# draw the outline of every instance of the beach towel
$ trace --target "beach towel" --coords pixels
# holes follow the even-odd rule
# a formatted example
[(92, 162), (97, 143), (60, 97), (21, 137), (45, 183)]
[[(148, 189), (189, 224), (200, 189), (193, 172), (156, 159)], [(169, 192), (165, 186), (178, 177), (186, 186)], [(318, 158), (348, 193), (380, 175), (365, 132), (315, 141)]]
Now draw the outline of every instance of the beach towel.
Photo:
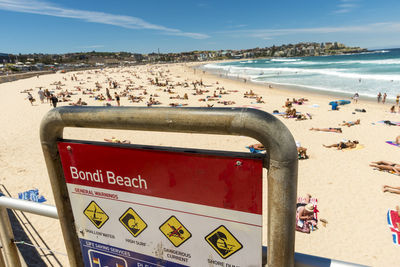
[(387, 141), (385, 142), (391, 145), (395, 145), (394, 146), (400, 147), (400, 144), (396, 144), (395, 141)]
[(387, 215), (387, 220), (389, 227), (391, 231), (393, 243), (397, 245), (400, 245), (400, 212), (395, 210), (388, 210)]
[(361, 144), (357, 144), (355, 148), (345, 148), (341, 150), (344, 151), (348, 151), (353, 150), (351, 151), (356, 150), (363, 149), (365, 146)]
[(258, 153), (262, 154), (265, 150), (260, 150), (252, 148), (253, 147), (246, 146), (246, 148), (250, 150), (251, 153)]
[[(277, 113), (273, 113), (273, 115), (276, 115), (283, 116), (288, 114), (285, 112), (281, 112)], [(301, 112), (296, 112), (296, 114), (301, 114)], [(295, 118), (294, 116), (293, 118)]]
[(39, 196), (39, 190), (37, 189), (33, 189), (20, 193), (18, 193), (18, 198), (21, 199), (35, 202), (42, 203), (46, 201), (47, 201), (43, 195)]
[(389, 173), (395, 175), (400, 176), (400, 175), (393, 171), (385, 170), (380, 169), (375, 167), (375, 168), (372, 169), (375, 170), (376, 170)]
[(329, 102), (329, 105), (331, 105), (336, 102), (337, 102), (338, 105), (344, 105), (349, 104), (352, 102), (348, 100), (335, 100), (337, 101), (333, 101)]

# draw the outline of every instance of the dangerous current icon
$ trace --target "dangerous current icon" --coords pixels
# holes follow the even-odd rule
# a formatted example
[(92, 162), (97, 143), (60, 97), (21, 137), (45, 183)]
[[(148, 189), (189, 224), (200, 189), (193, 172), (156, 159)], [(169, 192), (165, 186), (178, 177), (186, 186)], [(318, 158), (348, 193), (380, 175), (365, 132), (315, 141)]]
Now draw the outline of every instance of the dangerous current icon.
[(176, 247), (178, 247), (190, 238), (192, 235), (185, 227), (175, 216), (171, 216), (170, 218), (159, 227), (160, 230), (172, 244)]
[(147, 228), (147, 225), (141, 217), (131, 208), (129, 208), (120, 218), (119, 220), (124, 227), (135, 237), (136, 237)]
[(91, 201), (90, 203), (84, 211), (85, 212), (83, 212), (90, 221), (99, 229), (104, 225), (109, 218), (109, 217), (99, 206), (95, 201)]
[(228, 258), (230, 256), (238, 251), (244, 247), (242, 245), (225, 226), (221, 225), (216, 229), (204, 238), (206, 239), (206, 240), (215, 251), (224, 259)]

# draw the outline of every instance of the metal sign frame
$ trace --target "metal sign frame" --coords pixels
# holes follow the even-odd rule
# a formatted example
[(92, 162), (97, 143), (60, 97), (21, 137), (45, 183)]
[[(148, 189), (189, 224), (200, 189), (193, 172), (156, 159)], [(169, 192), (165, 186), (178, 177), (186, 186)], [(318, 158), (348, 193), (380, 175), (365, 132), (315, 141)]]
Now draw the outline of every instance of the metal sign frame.
[(285, 125), (272, 115), (256, 109), (238, 108), (177, 108), (119, 107), (61, 107), (50, 110), (42, 120), (40, 131), (40, 138), (50, 180), (59, 217), (70, 265), (74, 267), (83, 266), (83, 260), (77, 235), (60, 157), (57, 146), (57, 142), (63, 140), (63, 131), (65, 127), (97, 128), (110, 129), (173, 132), (248, 136), (257, 140), (266, 147), (268, 156), (264, 158), (264, 168), (268, 168), (268, 249), (267, 262), (262, 263), (278, 267), (294, 266), (295, 220), (295, 213), (297, 190), (298, 163), (296, 146), (292, 135)]

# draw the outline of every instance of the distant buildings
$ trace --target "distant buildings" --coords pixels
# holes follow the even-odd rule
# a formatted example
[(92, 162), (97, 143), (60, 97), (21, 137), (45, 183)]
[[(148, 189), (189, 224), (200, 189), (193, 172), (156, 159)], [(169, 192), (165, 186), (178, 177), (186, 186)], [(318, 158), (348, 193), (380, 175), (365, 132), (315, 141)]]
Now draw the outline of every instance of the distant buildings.
[(314, 43), (316, 42), (306, 42), (302, 43), (268, 47), (237, 50), (197, 51), (161, 54), (157, 53), (143, 54), (124, 52), (89, 52), (58, 54), (21, 54), (15, 55), (0, 53), (0, 66), (3, 70), (3, 74), (6, 68), (8, 72), (13, 72), (47, 70), (72, 69), (95, 67), (103, 67), (121, 65), (143, 64), (150, 63), (162, 63), (185, 62), (233, 59), (243, 59), (273, 57), (299, 57), (310, 56), (331, 55), (363, 52), (368, 50), (358, 47), (348, 47), (343, 44), (336, 42)]
[(0, 64), (8, 63), (9, 61), (9, 56), (8, 54), (0, 53)]

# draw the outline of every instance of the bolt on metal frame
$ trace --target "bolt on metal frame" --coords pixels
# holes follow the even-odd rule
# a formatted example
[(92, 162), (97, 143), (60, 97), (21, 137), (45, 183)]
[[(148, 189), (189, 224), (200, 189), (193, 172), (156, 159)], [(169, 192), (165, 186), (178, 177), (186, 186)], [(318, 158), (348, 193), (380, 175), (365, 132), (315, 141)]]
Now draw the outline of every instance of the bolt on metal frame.
[(264, 167), (268, 169), (268, 248), (267, 265), (275, 267), (287, 267), (294, 266), (295, 218), (298, 167), (297, 150), (293, 137), (285, 125), (272, 115), (259, 110), (243, 108), (194, 108), (100, 107), (59, 107), (48, 112), (42, 120), (40, 132), (41, 143), (51, 183), (70, 264), (74, 267), (83, 266), (83, 260), (81, 252), (60, 158), (57, 146), (57, 142), (62, 140), (64, 127), (102, 128), (107, 129), (134, 130), (191, 133), (249, 136), (257, 140), (266, 147), (268, 156), (264, 160)]

